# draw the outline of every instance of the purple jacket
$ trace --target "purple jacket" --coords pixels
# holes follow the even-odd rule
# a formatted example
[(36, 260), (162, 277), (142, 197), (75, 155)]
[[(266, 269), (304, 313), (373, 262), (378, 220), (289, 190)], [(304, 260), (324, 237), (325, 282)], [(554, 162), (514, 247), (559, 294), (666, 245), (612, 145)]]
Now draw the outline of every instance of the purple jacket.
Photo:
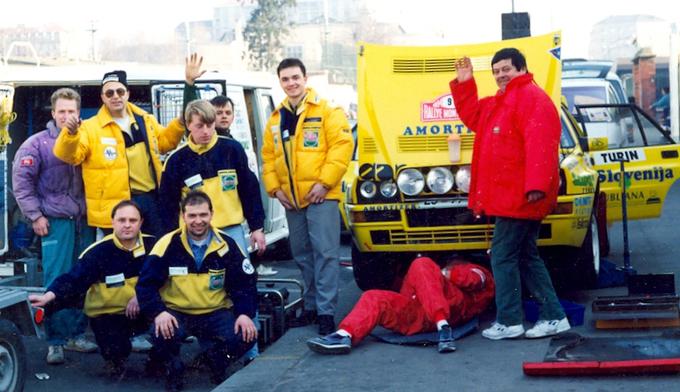
[(48, 121), (47, 129), (31, 136), (17, 150), (13, 164), (12, 177), (14, 196), (23, 214), (33, 222), (41, 216), (60, 218), (76, 218), (85, 215), (85, 208), (84, 191), (80, 166), (75, 167), (65, 163), (53, 155), (53, 148), (60, 130), (56, 128), (54, 121)]

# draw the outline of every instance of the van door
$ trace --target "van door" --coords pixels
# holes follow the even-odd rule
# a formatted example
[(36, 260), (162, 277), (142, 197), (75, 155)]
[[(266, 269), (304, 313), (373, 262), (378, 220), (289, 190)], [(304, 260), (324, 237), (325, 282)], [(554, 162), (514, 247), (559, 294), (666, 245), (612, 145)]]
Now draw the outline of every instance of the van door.
[(621, 141), (620, 146), (612, 148), (611, 141), (607, 150), (590, 152), (594, 167), (598, 171), (600, 188), (607, 194), (607, 217), (609, 221), (622, 219), (621, 180), (620, 160), (624, 160), (627, 206), (627, 214), (630, 219), (648, 218), (660, 216), (665, 198), (672, 185), (680, 176), (680, 146), (673, 141), (668, 132), (664, 130), (649, 116), (636, 105), (590, 105), (576, 106), (582, 126), (588, 135), (592, 122), (583, 121), (587, 118), (592, 118), (607, 112), (609, 124), (617, 127), (616, 133)]
[[(8, 235), (7, 230), (8, 213), (7, 194), (8, 188), (7, 173), (8, 169), (7, 158), (7, 149), (4, 145), (0, 147), (0, 170), (1, 174), (0, 183), (0, 200), (2, 203), (2, 209), (0, 219), (0, 255), (4, 255), (8, 249), (8, 243), (7, 239)], [(12, 102), (14, 95), (14, 87), (4, 84), (0, 84), (0, 102), (6, 99)], [(8, 107), (9, 113), (0, 111), (0, 115), (12, 116), (13, 111), (13, 107)], [(7, 125), (8, 128), (10, 123), (4, 124), (4, 120), (2, 125)]]

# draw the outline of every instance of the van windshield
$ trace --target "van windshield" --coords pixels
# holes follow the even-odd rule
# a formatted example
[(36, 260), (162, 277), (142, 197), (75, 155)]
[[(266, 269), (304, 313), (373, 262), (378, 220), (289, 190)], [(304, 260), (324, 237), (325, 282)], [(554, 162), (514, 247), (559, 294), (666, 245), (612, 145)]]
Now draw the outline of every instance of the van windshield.
[(576, 114), (575, 105), (604, 104), (606, 103), (606, 91), (604, 87), (600, 86), (584, 86), (580, 87), (562, 87), (562, 94), (566, 99), (570, 113)]

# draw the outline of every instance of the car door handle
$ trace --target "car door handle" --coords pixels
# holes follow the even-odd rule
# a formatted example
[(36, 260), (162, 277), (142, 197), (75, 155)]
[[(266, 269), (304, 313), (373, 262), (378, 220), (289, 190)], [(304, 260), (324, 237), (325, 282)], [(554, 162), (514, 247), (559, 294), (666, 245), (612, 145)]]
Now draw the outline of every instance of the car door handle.
[(661, 155), (662, 159), (669, 159), (678, 158), (679, 154), (677, 150), (663, 150), (662, 152), (661, 150)]

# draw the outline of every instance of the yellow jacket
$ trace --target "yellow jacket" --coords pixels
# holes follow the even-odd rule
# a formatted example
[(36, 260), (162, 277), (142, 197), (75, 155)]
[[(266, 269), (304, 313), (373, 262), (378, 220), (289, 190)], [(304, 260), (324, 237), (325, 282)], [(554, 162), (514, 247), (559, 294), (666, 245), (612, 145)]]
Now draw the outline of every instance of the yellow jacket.
[[(120, 201), (131, 197), (129, 178), (129, 170), (123, 133), (112, 118), (107, 108), (103, 105), (95, 116), (83, 122), (75, 135), (71, 135), (66, 128), (62, 129), (57, 139), (53, 152), (58, 158), (72, 165), (82, 164), (82, 173), (85, 189), (88, 223), (92, 227), (111, 228), (110, 213), (114, 205)], [(135, 105), (128, 103), (127, 110), (132, 125), (140, 121), (144, 122), (146, 146), (152, 161), (157, 187), (163, 167), (158, 156), (175, 148), (183, 136), (184, 128), (176, 118), (166, 127), (161, 126), (154, 117)]]
[(262, 177), (266, 192), (272, 197), (277, 190), (281, 189), (298, 208), (304, 208), (309, 204), (304, 198), (315, 183), (320, 183), (329, 189), (326, 199), (340, 200), (342, 196), (341, 181), (350, 161), (354, 144), (349, 125), (342, 109), (333, 107), (325, 100), (320, 98), (313, 89), (308, 88), (305, 97), (297, 109), (299, 117), (294, 135), (287, 142), (288, 136), (280, 130), (281, 118), (281, 111), (290, 107), (287, 97), (271, 115), (265, 130), (262, 150), (263, 172)]

